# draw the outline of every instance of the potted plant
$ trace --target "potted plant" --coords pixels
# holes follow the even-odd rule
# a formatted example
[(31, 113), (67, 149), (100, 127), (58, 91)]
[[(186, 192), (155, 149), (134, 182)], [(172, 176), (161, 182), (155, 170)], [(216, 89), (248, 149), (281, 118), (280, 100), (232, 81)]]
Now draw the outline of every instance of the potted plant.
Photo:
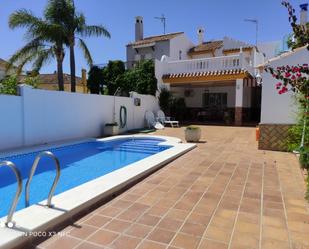
[(106, 123), (104, 129), (104, 135), (110, 136), (117, 135), (119, 132), (119, 127), (117, 122), (113, 122), (115, 123)]
[(187, 142), (198, 142), (200, 140), (201, 136), (201, 129), (199, 127), (195, 126), (188, 126), (187, 128), (186, 126), (185, 133), (185, 138)]

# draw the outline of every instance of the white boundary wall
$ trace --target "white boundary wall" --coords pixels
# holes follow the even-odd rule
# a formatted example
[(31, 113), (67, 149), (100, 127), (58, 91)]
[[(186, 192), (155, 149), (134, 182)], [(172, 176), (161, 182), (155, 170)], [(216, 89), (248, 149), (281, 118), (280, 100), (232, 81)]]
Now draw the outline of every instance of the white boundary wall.
[[(113, 122), (114, 100), (113, 96), (74, 93), (43, 90), (33, 89), (27, 86), (20, 86), (20, 96), (16, 96), (0, 95), (0, 118), (1, 122), (0, 131), (0, 150), (4, 150), (24, 146), (36, 145), (65, 140), (104, 136), (103, 131), (105, 123)], [(135, 93), (131, 93), (131, 97), (115, 97), (116, 122), (119, 122), (119, 114), (120, 106), (125, 106), (127, 110), (127, 126), (120, 132), (142, 128), (145, 126), (144, 114), (148, 110), (155, 112), (159, 109), (158, 102), (154, 96), (148, 95), (142, 95)], [(141, 98), (141, 106), (134, 106), (134, 98)]]

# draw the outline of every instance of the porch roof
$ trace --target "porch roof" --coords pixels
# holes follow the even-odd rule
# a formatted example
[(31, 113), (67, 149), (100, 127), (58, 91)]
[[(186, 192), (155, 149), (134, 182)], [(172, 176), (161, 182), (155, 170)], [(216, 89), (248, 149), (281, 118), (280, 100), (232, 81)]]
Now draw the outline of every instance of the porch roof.
[(251, 77), (250, 73), (246, 70), (242, 69), (234, 69), (230, 70), (224, 70), (210, 71), (183, 73), (175, 73), (167, 74), (163, 75), (162, 79), (164, 83), (169, 83), (171, 84), (176, 83), (198, 83), (210, 81), (223, 81), (234, 80), (238, 79), (251, 78)]

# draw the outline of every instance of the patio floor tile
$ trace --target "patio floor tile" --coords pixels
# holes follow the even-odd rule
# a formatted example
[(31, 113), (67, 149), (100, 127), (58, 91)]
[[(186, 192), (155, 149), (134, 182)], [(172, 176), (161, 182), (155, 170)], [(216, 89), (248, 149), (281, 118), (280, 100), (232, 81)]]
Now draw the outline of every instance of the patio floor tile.
[[(43, 249), (52, 248), (59, 249), (63, 248), (94, 249), (100, 248), (157, 249), (258, 249), (300, 249), (309, 248), (309, 205), (304, 199), (305, 188), (303, 175), (299, 167), (297, 159), (293, 154), (258, 150), (255, 138), (255, 128), (210, 126), (201, 126), (203, 143), (198, 143), (196, 148), (166, 165), (107, 203), (81, 218), (63, 230), (66, 236), (55, 236), (39, 244), (37, 248)], [(184, 139), (184, 127), (180, 128), (167, 128), (153, 134), (173, 136)]]

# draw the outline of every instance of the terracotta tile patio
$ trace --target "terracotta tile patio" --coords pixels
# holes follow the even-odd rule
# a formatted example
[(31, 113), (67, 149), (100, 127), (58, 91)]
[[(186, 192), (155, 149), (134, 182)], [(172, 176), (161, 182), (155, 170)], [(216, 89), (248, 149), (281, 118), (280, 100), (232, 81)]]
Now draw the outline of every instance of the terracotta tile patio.
[[(83, 249), (97, 248), (124, 249), (136, 248), (141, 249), (196, 249), (251, 249), (255, 248), (302, 249), (309, 248), (309, 212), (308, 205), (303, 198), (305, 187), (302, 174), (294, 154), (257, 150), (254, 128), (203, 126), (203, 142), (198, 144), (197, 148), (174, 161), (126, 191), (117, 197), (65, 229), (65, 236), (54, 236), (36, 247), (44, 248), (68, 249), (72, 248)], [(154, 134), (167, 135), (183, 138), (183, 128), (169, 128)]]

